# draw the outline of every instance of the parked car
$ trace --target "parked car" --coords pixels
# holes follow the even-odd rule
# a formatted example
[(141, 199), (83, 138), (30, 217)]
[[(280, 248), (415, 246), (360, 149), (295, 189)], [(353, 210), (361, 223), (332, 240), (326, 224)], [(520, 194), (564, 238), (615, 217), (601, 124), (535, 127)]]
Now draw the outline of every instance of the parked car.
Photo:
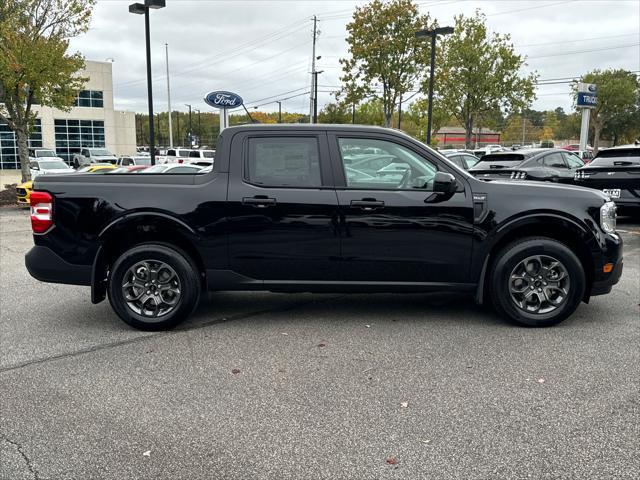
[(182, 164), (162, 164), (160, 165), (155, 165), (144, 169), (140, 173), (146, 174), (169, 173), (173, 174), (180, 173), (191, 173), (191, 174), (200, 172), (204, 168), (198, 165)]
[(115, 165), (120, 166), (151, 166), (151, 159), (150, 155), (136, 155), (134, 156), (126, 155), (119, 157)]
[(87, 165), (77, 170), (78, 173), (104, 173), (108, 171), (112, 170), (116, 168), (116, 166), (112, 164), (97, 164), (93, 165)]
[[(578, 144), (570, 144), (560, 148), (570, 151), (580, 151), (580, 145)], [(593, 147), (587, 145), (586, 148), (587, 151), (593, 151)]]
[(482, 180), (506, 180), (510, 179), (547, 181), (563, 183), (572, 183), (576, 169), (585, 165), (577, 156), (570, 152), (558, 149), (522, 149), (517, 151), (498, 152), (485, 156), (475, 165), (469, 169), (469, 173)]
[(575, 175), (575, 184), (601, 190), (612, 199), (621, 214), (640, 215), (640, 145), (625, 145), (601, 150), (587, 166), (578, 170)]
[(33, 182), (31, 180), (17, 185), (16, 189), (17, 203), (26, 205), (30, 205), (30, 197), (32, 190), (32, 186)]
[(88, 165), (106, 163), (114, 165), (117, 163), (117, 157), (105, 148), (82, 148), (80, 152), (73, 155), (72, 164), (77, 169)]
[(63, 160), (55, 157), (42, 157), (37, 160), (31, 160), (29, 165), (31, 177), (34, 178), (39, 175), (66, 174), (74, 172), (75, 170), (67, 165)]
[(199, 150), (192, 150), (189, 155), (188, 163), (189, 163), (201, 166), (209, 166), (213, 164), (215, 157), (215, 150)]
[(41, 159), (55, 160), (64, 161), (61, 157), (57, 156), (56, 152), (52, 149), (44, 148), (33, 147), (28, 149), (29, 159), (31, 161), (37, 161)]
[(442, 154), (459, 167), (465, 170), (469, 170), (469, 168), (473, 167), (480, 160), (475, 155), (461, 151), (451, 150), (444, 150), (439, 152)]
[[(78, 175), (37, 177), (31, 197), (34, 246), (25, 256), (29, 274), (43, 281), (91, 286), (91, 298), (95, 304), (108, 297), (113, 309), (126, 323), (140, 329), (155, 330), (174, 326), (193, 313), (204, 290), (266, 290), (284, 292), (424, 292), (445, 290), (474, 293), (479, 304), (489, 300), (502, 315), (518, 324), (537, 327), (555, 325), (573, 313), (581, 301), (609, 292), (622, 275), (622, 240), (616, 233), (615, 206), (603, 192), (573, 186), (535, 183), (483, 182), (454, 167), (433, 150), (402, 132), (376, 127), (341, 125), (246, 125), (223, 129), (212, 172), (196, 175), (137, 175), (134, 183), (118, 175)], [(409, 174), (383, 182), (346, 175), (343, 154), (356, 148), (378, 148), (397, 162), (409, 165)]]
[(191, 149), (183, 148), (168, 148), (165, 156), (159, 156), (157, 160), (157, 164), (172, 163), (189, 163), (189, 158), (192, 151)]
[(130, 166), (120, 166), (113, 169), (108, 169), (104, 172), (110, 174), (127, 173), (139, 173), (144, 170), (148, 168), (147, 166), (143, 165), (134, 165)]

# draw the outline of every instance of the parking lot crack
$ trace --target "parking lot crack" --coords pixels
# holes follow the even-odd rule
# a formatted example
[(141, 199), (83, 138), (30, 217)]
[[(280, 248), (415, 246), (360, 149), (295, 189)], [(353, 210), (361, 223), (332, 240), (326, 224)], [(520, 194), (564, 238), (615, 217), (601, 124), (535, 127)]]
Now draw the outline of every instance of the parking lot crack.
[(14, 446), (18, 452), (24, 460), (28, 469), (32, 476), (35, 480), (39, 480), (40, 478), (39, 474), (37, 470), (33, 465), (28, 455), (25, 453), (23, 445), (9, 438), (4, 434), (0, 432), (0, 438), (4, 441)]

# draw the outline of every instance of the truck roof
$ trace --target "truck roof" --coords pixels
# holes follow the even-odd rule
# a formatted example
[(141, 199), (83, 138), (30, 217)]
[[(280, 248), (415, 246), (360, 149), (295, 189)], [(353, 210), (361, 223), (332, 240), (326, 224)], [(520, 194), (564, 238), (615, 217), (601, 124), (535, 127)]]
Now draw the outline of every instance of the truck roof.
[(258, 130), (281, 129), (304, 130), (330, 130), (361, 131), (384, 132), (388, 132), (392, 130), (399, 134), (405, 134), (400, 130), (377, 126), (353, 124), (279, 124), (247, 124), (228, 127), (225, 131), (248, 130)]

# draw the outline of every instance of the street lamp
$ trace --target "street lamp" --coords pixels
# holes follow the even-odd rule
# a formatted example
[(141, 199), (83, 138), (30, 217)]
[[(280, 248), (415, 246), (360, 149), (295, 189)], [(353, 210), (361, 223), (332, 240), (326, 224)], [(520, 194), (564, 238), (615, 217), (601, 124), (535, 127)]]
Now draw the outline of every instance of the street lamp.
[(155, 165), (155, 149), (154, 126), (153, 104), (151, 66), (150, 37), (149, 18), (149, 10), (164, 8), (166, 4), (165, 0), (144, 0), (144, 3), (136, 3), (129, 5), (129, 12), (135, 14), (145, 14), (145, 20), (146, 54), (147, 80), (148, 98), (149, 122), (150, 147), (151, 165)]
[(195, 109), (195, 110), (198, 114), (198, 145), (201, 146), (202, 144), (202, 140), (201, 121), (201, 112), (199, 109)]
[(192, 131), (192, 105), (188, 104), (184, 105), (187, 106), (189, 110), (189, 131), (188, 135), (189, 139), (189, 148), (193, 148)]
[(415, 33), (416, 38), (431, 37), (431, 45), (430, 74), (428, 98), (428, 122), (426, 140), (427, 145), (430, 145), (431, 139), (432, 117), (433, 91), (434, 80), (435, 58), (436, 41), (437, 35), (446, 35), (454, 33), (454, 27), (439, 27), (432, 30), (420, 30)]
[(318, 75), (323, 73), (323, 71), (314, 71), (312, 73), (314, 80), (314, 88), (313, 111), (313, 119), (312, 123), (317, 123), (317, 118), (318, 96)]

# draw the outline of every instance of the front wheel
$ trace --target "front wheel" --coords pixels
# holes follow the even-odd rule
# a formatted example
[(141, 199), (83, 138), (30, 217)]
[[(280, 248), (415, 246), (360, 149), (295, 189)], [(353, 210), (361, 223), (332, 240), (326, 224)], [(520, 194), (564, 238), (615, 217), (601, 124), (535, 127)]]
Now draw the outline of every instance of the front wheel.
[(197, 306), (201, 290), (197, 268), (186, 254), (167, 245), (155, 244), (142, 244), (129, 249), (118, 258), (112, 267), (108, 287), (108, 297), (113, 309), (121, 319), (134, 328), (151, 331), (167, 329), (173, 327), (188, 317)]
[(492, 269), (490, 283), (490, 293), (494, 307), (503, 316), (520, 325), (534, 327), (546, 327), (556, 325), (568, 317), (576, 310), (584, 295), (586, 281), (583, 267), (579, 259), (567, 246), (556, 240), (548, 238), (529, 238), (508, 245), (499, 254)]

